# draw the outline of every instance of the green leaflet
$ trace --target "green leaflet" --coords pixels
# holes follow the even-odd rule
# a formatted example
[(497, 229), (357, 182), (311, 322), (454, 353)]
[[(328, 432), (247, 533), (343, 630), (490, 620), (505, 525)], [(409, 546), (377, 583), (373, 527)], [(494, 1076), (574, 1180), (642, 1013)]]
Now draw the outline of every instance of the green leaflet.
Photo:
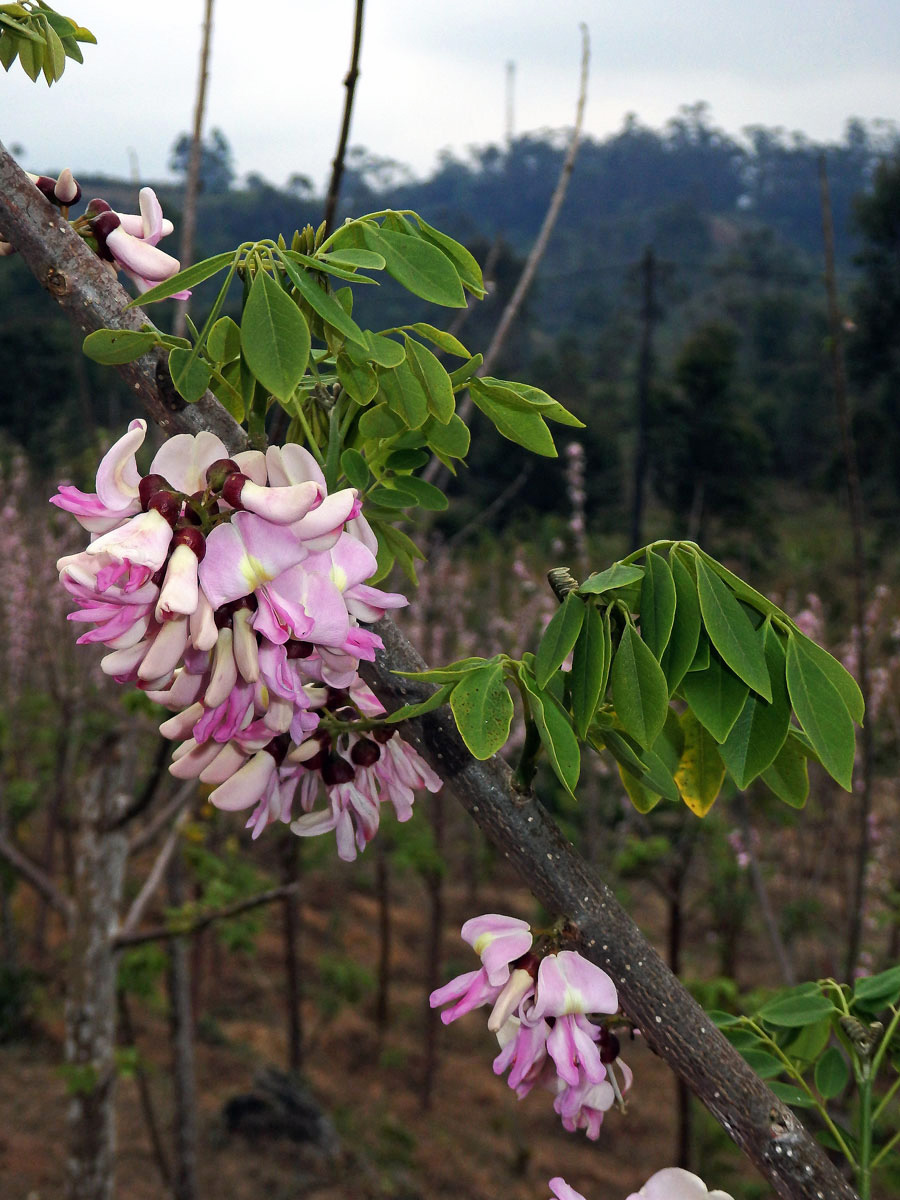
[(363, 330), (366, 345), (363, 349), (356, 342), (348, 343), (345, 347), (345, 352), (354, 362), (362, 364), (371, 362), (387, 368), (394, 368), (404, 361), (406, 353), (402, 345), (388, 337), (368, 330)]
[(328, 325), (342, 333), (347, 340), (367, 349), (367, 340), (363, 332), (346, 312), (335, 296), (324, 290), (316, 280), (297, 267), (286, 254), (282, 254), (281, 259), (286, 272), (298, 293), (323, 320)]
[(336, 359), (336, 367), (338, 378), (342, 386), (354, 402), (360, 405), (365, 405), (373, 400), (378, 390), (378, 375), (368, 362), (358, 363), (345, 354), (339, 353)]
[(847, 790), (851, 791), (855, 748), (855, 735), (852, 719), (840, 694), (829, 677), (821, 668), (819, 657), (810, 651), (808, 639), (800, 639), (793, 632), (789, 638), (787, 652), (787, 685), (794, 710), (824, 768)]
[(572, 650), (581, 630), (585, 615), (585, 604), (575, 593), (569, 593), (552, 617), (541, 639), (536, 655), (535, 674), (539, 688), (545, 688), (551, 677), (558, 669)]
[(620, 762), (616, 763), (622, 783), (633, 806), (638, 812), (645, 814), (651, 811), (663, 798), (645, 785), (643, 778), (636, 775)]
[[(538, 410), (542, 417), (573, 428), (585, 428), (584, 423), (557, 401), (539, 388), (518, 381), (502, 380), (488, 376), (483, 376), (482, 381), (486, 386), (499, 389), (504, 393), (513, 393), (513, 396), (530, 408)], [(511, 401), (508, 394), (507, 401)]]
[(446, 234), (432, 227), (416, 213), (414, 218), (418, 223), (422, 237), (436, 246), (450, 259), (462, 284), (477, 297), (482, 298), (486, 295), (481, 269), (473, 255), (462, 245)]
[(643, 568), (629, 564), (615, 563), (604, 571), (591, 575), (578, 589), (579, 594), (601, 594), (616, 588), (621, 587), (642, 579), (644, 573)]
[(128, 308), (139, 304), (143, 306), (169, 297), (180, 291), (194, 287), (232, 264), (235, 259), (235, 252), (227, 252), (209, 258), (193, 265), (157, 285), (129, 303)]
[(738, 717), (721, 746), (720, 753), (737, 786), (742, 790), (774, 761), (786, 738), (790, 722), (791, 706), (785, 679), (785, 651), (771, 623), (771, 619), (767, 617), (764, 623), (764, 642), (766, 661), (772, 688), (773, 699), (771, 705), (754, 693), (750, 692)]
[(499, 661), (496, 657), (492, 659), (486, 659), (478, 657), (468, 657), (437, 668), (432, 668), (421, 671), (400, 671), (392, 672), (406, 678), (416, 679), (425, 682), (442, 682), (450, 680), (456, 681), (469, 671), (495, 666)]
[(439, 707), (448, 701), (455, 685), (448, 682), (438, 689), (426, 700), (416, 704), (405, 705), (384, 717), (385, 723), (395, 723), (421, 716)]
[(719, 743), (724, 742), (740, 714), (748, 694), (748, 687), (722, 661), (717, 654), (711, 652), (706, 669), (692, 671), (685, 675), (680, 686), (680, 692), (698, 719)]
[(696, 559), (697, 575), (701, 613), (710, 640), (726, 664), (751, 688), (771, 702), (771, 689), (761, 640), (735, 595), (719, 577), (709, 569), (702, 560)]
[(684, 740), (682, 753), (674, 778), (682, 799), (689, 809), (699, 817), (705, 817), (719, 794), (725, 774), (725, 767), (719, 754), (717, 744), (689, 709), (679, 717)]
[(759, 1010), (757, 1016), (770, 1025), (789, 1028), (807, 1026), (832, 1015), (834, 1008), (830, 1000), (817, 992), (803, 992), (777, 997), (766, 1004)]
[(432, 418), (422, 427), (430, 446), (434, 452), (447, 457), (461, 459), (465, 457), (469, 449), (471, 437), (469, 430), (458, 414), (454, 414), (446, 425), (437, 422)]
[(388, 408), (387, 403), (379, 403), (363, 412), (360, 418), (358, 426), (360, 434), (365, 438), (377, 440), (391, 437), (405, 427), (402, 419)]
[(493, 423), (501, 435), (530, 451), (548, 457), (556, 457), (557, 453), (551, 433), (540, 415), (525, 405), (520, 409), (497, 399), (495, 394), (499, 389), (486, 389), (476, 377), (470, 381), (470, 394), (474, 403)]
[(309, 358), (311, 342), (309, 329), (297, 306), (265, 271), (260, 269), (254, 278), (242, 316), (241, 331), (242, 352), (252, 373), (266, 390), (283, 402), (288, 401), (305, 372)]
[(580, 774), (580, 749), (568, 717), (555, 697), (549, 692), (538, 688), (535, 678), (526, 668), (519, 671), (519, 677), (528, 694), (532, 718), (538, 730), (542, 744), (554, 773), (572, 797)]
[(761, 778), (775, 795), (785, 803), (794, 808), (800, 809), (804, 807), (809, 793), (808, 760), (793, 736), (789, 736), (782, 747), (771, 766), (762, 772)]
[(613, 704), (618, 718), (625, 730), (643, 747), (650, 748), (663, 728), (668, 708), (668, 689), (661, 668), (650, 650), (640, 638), (632, 625), (628, 624), (624, 630), (612, 664), (610, 675)]
[(451, 709), (461, 737), (475, 758), (485, 760), (495, 753), (505, 744), (514, 712), (514, 705), (506, 685), (503, 665), (494, 664), (466, 673), (455, 686), (450, 698)]
[(97, 362), (110, 365), (118, 365), (131, 362), (148, 352), (159, 342), (159, 336), (154, 332), (127, 330), (119, 330), (103, 328), (93, 332), (84, 339), (83, 350), (88, 357)]
[(368, 485), (370, 474), (368, 466), (364, 458), (360, 452), (352, 448), (347, 448), (341, 455), (340, 461), (342, 470), (349, 484), (360, 491), (364, 491)]
[(223, 316), (216, 321), (210, 330), (206, 343), (206, 349), (211, 360), (217, 363), (228, 363), (238, 358), (241, 350), (240, 328), (230, 316)]
[(389, 229), (379, 228), (371, 221), (359, 225), (366, 248), (376, 252), (384, 258), (387, 273), (409, 291), (423, 299), (448, 307), (466, 307), (465, 295), (454, 265), (442, 251), (428, 241)]
[(427, 396), (418, 378), (411, 368), (406, 358), (396, 368), (379, 372), (379, 395), (384, 398), (389, 408), (402, 419), (405, 426), (410, 429), (419, 429), (429, 416)]
[(424, 346), (410, 338), (405, 337), (407, 360), (425, 393), (428, 410), (439, 422), (446, 425), (455, 414), (455, 399), (449, 375), (434, 354)]
[(676, 595), (676, 604), (672, 630), (660, 664), (667, 679), (670, 696), (674, 693), (690, 668), (697, 650), (702, 623), (696, 584), (693, 576), (673, 549), (670, 553), (670, 564)]
[(429, 511), (443, 511), (447, 509), (449, 502), (444, 493), (434, 485), (423, 479), (409, 475), (403, 475), (396, 478), (396, 485), (412, 496), (418, 506)]
[(795, 630), (791, 635), (836, 689), (854, 722), (862, 724), (865, 712), (862, 694), (856, 681), (846, 668), (818, 644)]
[(850, 1069), (845, 1059), (841, 1053), (835, 1046), (830, 1046), (815, 1065), (814, 1079), (816, 1088), (824, 1100), (831, 1100), (841, 1093), (848, 1084), (850, 1077)]
[(645, 558), (645, 571), (641, 582), (640, 605), (641, 637), (657, 660), (661, 661), (673, 628), (676, 609), (676, 589), (672, 572), (666, 560), (649, 548)]
[(180, 395), (189, 403), (195, 403), (205, 394), (211, 378), (211, 371), (208, 365), (187, 349), (175, 348), (170, 351), (168, 365), (172, 380)]
[(469, 351), (465, 347), (454, 335), (425, 322), (417, 322), (407, 327), (420, 336), (430, 341), (442, 351), (466, 359), (470, 359)]
[(601, 613), (590, 600), (585, 607), (585, 615), (574, 648), (572, 669), (570, 675), (571, 700), (575, 727), (579, 736), (584, 740), (598, 703), (606, 688), (611, 662), (611, 637), (608, 610)]

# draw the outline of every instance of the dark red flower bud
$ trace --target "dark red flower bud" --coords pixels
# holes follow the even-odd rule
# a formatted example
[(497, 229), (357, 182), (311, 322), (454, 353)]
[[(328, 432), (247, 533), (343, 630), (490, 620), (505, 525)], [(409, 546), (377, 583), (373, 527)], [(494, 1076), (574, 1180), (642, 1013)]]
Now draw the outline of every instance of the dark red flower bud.
[(376, 740), (380, 744), (386, 744), (394, 735), (396, 729), (391, 726), (380, 726), (370, 731), (370, 736)]
[(239, 510), (242, 508), (240, 496), (244, 486), (248, 481), (248, 477), (239, 471), (229, 474), (226, 478), (221, 490), (222, 498), (235, 509)]
[(333, 786), (349, 782), (356, 776), (355, 768), (345, 759), (338, 755), (330, 755), (321, 768), (322, 779), (326, 786)]
[(162, 491), (171, 491), (171, 486), (165, 478), (158, 474), (151, 474), (142, 478), (138, 486), (138, 493), (143, 511), (148, 511), (149, 503), (153, 496)]
[(54, 190), (56, 186), (56, 180), (44, 175), (40, 175), (34, 182), (39, 191), (52, 203), (57, 204)]
[(93, 198), (88, 203), (86, 207), (85, 214), (88, 218), (92, 218), (103, 212), (111, 211), (111, 207), (106, 201), (101, 198)]
[(173, 548), (183, 544), (187, 546), (193, 551), (199, 563), (203, 560), (206, 550), (206, 543), (203, 534), (195, 526), (182, 526), (175, 531), (172, 541)]
[(290, 747), (290, 737), (286, 734), (281, 734), (264, 747), (263, 749), (273, 757), (277, 766), (281, 765)]
[(540, 961), (540, 957), (531, 951), (528, 951), (512, 964), (513, 969), (519, 969), (527, 971), (533, 978), (537, 977)]
[(349, 692), (344, 689), (337, 689), (329, 687), (327, 693), (325, 706), (328, 710), (333, 711), (348, 704), (351, 698)]
[(108, 250), (106, 240), (108, 235), (121, 225), (120, 218), (110, 209), (99, 213), (90, 223), (90, 227), (96, 239), (98, 248), (98, 256), (108, 261), (115, 261), (112, 253)]
[(304, 659), (309, 657), (314, 651), (314, 647), (312, 643), (300, 640), (290, 639), (285, 645), (286, 652), (288, 660)]
[(601, 1062), (605, 1064), (611, 1063), (618, 1057), (620, 1050), (620, 1046), (619, 1039), (613, 1034), (609, 1034), (605, 1039), (601, 1036), (599, 1040)]
[(159, 491), (152, 496), (148, 504), (148, 511), (153, 510), (158, 511), (174, 529), (181, 511), (182, 501), (178, 495), (171, 491)]
[(375, 742), (362, 738), (353, 745), (350, 752), (351, 759), (357, 766), (368, 767), (378, 761), (381, 755), (381, 749)]
[(207, 469), (206, 476), (208, 487), (217, 493), (221, 490), (228, 476), (235, 473), (240, 473), (240, 468), (230, 457), (214, 461)]

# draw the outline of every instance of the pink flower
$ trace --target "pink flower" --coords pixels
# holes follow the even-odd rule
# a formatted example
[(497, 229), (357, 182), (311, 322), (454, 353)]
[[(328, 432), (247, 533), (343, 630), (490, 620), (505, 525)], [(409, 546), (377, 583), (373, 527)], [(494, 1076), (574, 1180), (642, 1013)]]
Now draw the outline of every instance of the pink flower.
[(480, 956), (490, 982), (495, 985), (504, 985), (509, 978), (509, 965), (529, 951), (533, 940), (529, 924), (522, 920), (497, 914), (487, 914), (466, 921), (461, 930), (461, 937), (471, 945)]
[(734, 1200), (730, 1195), (720, 1190), (709, 1191), (705, 1183), (697, 1176), (680, 1168), (665, 1168), (652, 1176), (637, 1193), (632, 1193), (626, 1200)]
[[(146, 292), (152, 287), (178, 273), (181, 262), (157, 248), (158, 241), (173, 230), (172, 222), (163, 219), (161, 207), (153, 189), (146, 187), (139, 192), (140, 215), (103, 213), (93, 222), (102, 239), (108, 252), (116, 263), (132, 280), (140, 293)], [(175, 299), (187, 299), (192, 293), (188, 290), (175, 294)]]
[(557, 1200), (585, 1200), (585, 1198), (573, 1188), (561, 1177), (555, 1177), (549, 1181), (549, 1186)]

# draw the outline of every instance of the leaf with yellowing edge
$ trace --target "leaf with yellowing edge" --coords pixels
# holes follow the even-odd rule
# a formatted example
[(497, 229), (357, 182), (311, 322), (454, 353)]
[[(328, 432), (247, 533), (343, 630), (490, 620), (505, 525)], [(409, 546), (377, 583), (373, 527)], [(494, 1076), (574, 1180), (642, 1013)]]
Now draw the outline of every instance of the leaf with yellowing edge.
[(725, 766), (722, 760), (715, 740), (688, 709), (679, 717), (684, 739), (683, 750), (673, 778), (684, 802), (695, 815), (702, 818), (707, 814), (718, 796), (725, 776)]

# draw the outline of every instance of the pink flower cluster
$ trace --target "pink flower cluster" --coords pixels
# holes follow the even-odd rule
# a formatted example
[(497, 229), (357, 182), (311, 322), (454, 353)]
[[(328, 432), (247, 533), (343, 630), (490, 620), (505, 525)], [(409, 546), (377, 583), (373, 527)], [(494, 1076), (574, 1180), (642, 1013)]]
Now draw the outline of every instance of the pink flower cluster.
[[(153, 189), (146, 187), (139, 192), (139, 214), (116, 213), (104, 199), (96, 198), (90, 201), (84, 214), (72, 222), (72, 229), (86, 239), (102, 260), (109, 264), (113, 273), (120, 269), (130, 277), (140, 294), (177, 274), (180, 269), (180, 261), (159, 249), (157, 242), (174, 231), (173, 223), (163, 217), (161, 206)], [(55, 179), (47, 176), (29, 175), (37, 190), (66, 215), (70, 206), (81, 198), (82, 190), (70, 169), (66, 168)], [(0, 233), (0, 258), (15, 253), (15, 247)], [(175, 299), (187, 299), (191, 294), (188, 289), (174, 294)]]
[[(705, 1183), (697, 1176), (681, 1168), (666, 1168), (655, 1173), (643, 1186), (639, 1191), (630, 1195), (626, 1200), (734, 1200), (729, 1194), (719, 1190), (709, 1191)], [(572, 1187), (560, 1176), (549, 1180), (549, 1186), (556, 1200), (586, 1200), (583, 1196)]]
[[(618, 1007), (617, 991), (608, 974), (573, 951), (543, 952), (533, 950), (533, 935), (527, 922), (495, 913), (467, 920), (460, 933), (481, 957), (481, 969), (459, 976), (430, 995), (431, 1006), (452, 1005), (440, 1014), (445, 1025), (475, 1008), (491, 1004), (488, 1029), (497, 1035), (501, 1049), (492, 1066), (496, 1075), (509, 1071), (508, 1083), (522, 1099), (538, 1083), (555, 1093), (554, 1108), (569, 1131), (585, 1128), (588, 1138), (597, 1139), (604, 1115), (632, 1084), (631, 1070), (618, 1058), (618, 1039), (603, 1025), (590, 1021), (590, 1014), (616, 1014)], [(622, 1075), (621, 1085), (613, 1070), (614, 1062)]]
[[(50, 502), (74, 515), (93, 538), (85, 550), (58, 560), (60, 582), (80, 606), (68, 619), (93, 625), (77, 641), (107, 646), (102, 671), (122, 682), (132, 682), (176, 714), (160, 726), (164, 736), (179, 740), (170, 769), (174, 775), (216, 785), (210, 802), (227, 811), (253, 808), (248, 823), (256, 837), (271, 821), (289, 822), (300, 837), (334, 831), (340, 857), (351, 861), (376, 833), (381, 803), (391, 801), (400, 820), (408, 820), (416, 788), (437, 791), (442, 782), (392, 728), (373, 721), (385, 711), (358, 675), (359, 661), (373, 659), (381, 639), (362, 626), (407, 603), (403, 596), (366, 585), (376, 566), (374, 535), (362, 515), (355, 488), (327, 494), (324, 477), (312, 456), (297, 444), (229, 456), (223, 443), (211, 433), (175, 436), (163, 445), (142, 478), (134, 458), (146, 435), (146, 422), (136, 419), (100, 462), (94, 494), (63, 484)], [(294, 797), (298, 796), (301, 814), (294, 820)], [(324, 790), (325, 809), (315, 808)]]

